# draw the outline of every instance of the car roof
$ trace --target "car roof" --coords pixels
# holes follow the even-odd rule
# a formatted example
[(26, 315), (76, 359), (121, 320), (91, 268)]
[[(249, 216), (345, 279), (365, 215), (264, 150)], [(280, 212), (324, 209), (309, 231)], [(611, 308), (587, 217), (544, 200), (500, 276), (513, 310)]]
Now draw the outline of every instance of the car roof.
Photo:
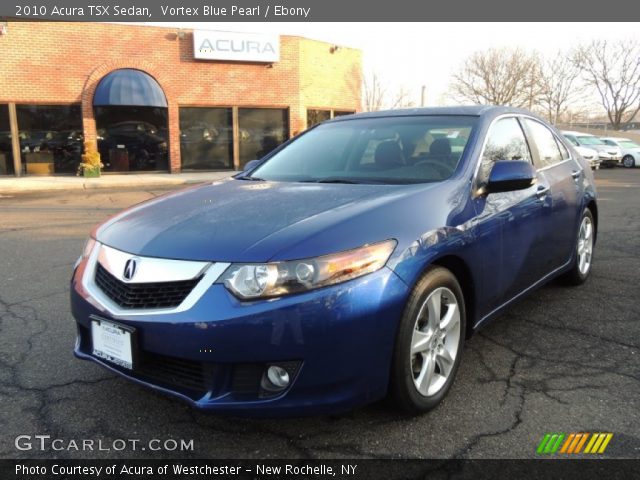
[(530, 115), (534, 117), (537, 116), (526, 110), (512, 107), (488, 105), (475, 105), (473, 106), (430, 107), (398, 109), (359, 113), (350, 115), (341, 116), (324, 123), (335, 122), (359, 118), (377, 118), (388, 117), (411, 116), (449, 116), (447, 115), (485, 116), (492, 117), (509, 113)]

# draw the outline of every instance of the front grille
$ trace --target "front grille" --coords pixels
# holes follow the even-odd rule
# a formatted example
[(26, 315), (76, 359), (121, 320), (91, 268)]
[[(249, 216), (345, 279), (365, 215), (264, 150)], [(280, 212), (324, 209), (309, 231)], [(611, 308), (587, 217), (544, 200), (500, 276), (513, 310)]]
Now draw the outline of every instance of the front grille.
[(206, 372), (208, 366), (201, 362), (192, 361), (178, 358), (155, 354), (148, 352), (141, 352), (139, 363), (134, 372), (135, 374), (152, 383), (158, 383), (163, 386), (172, 387), (177, 387), (180, 389), (186, 389), (194, 392), (196, 397), (202, 397), (209, 389), (207, 378), (213, 378), (213, 371)]
[(95, 280), (96, 285), (114, 302), (122, 308), (139, 309), (166, 308), (176, 307), (182, 303), (202, 277), (183, 281), (152, 283), (124, 283), (112, 275), (98, 262), (96, 267)]

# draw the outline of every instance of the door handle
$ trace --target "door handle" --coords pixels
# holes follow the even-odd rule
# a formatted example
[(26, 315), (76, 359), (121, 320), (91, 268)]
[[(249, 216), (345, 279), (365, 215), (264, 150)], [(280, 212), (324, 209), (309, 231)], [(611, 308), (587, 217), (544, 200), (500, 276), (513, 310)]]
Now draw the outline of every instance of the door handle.
[(540, 185), (537, 190), (536, 192), (536, 196), (539, 198), (541, 198), (545, 196), (549, 193), (551, 187), (547, 186)]
[(576, 170), (571, 173), (571, 176), (575, 179), (573, 180), (578, 180), (580, 177), (582, 173), (582, 170)]

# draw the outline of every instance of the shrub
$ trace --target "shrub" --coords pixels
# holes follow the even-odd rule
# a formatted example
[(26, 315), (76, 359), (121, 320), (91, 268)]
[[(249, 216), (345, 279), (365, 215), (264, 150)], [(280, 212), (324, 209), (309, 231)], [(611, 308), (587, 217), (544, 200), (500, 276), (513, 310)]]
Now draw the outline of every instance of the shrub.
[(95, 144), (87, 142), (85, 144), (85, 152), (82, 156), (82, 161), (78, 167), (77, 175), (94, 176), (98, 176), (101, 170), (104, 166), (101, 161), (100, 153), (97, 150)]

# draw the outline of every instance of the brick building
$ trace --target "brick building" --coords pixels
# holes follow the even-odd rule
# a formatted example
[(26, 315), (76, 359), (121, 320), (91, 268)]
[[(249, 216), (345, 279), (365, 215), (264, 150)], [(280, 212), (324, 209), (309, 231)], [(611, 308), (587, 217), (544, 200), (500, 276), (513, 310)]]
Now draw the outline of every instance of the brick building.
[(299, 37), (184, 30), (165, 27), (86, 23), (28, 22), (7, 22), (0, 38), (0, 175), (75, 173), (84, 142), (98, 147), (106, 172), (164, 171), (238, 169), (319, 120), (359, 110), (361, 91), (361, 51)]

